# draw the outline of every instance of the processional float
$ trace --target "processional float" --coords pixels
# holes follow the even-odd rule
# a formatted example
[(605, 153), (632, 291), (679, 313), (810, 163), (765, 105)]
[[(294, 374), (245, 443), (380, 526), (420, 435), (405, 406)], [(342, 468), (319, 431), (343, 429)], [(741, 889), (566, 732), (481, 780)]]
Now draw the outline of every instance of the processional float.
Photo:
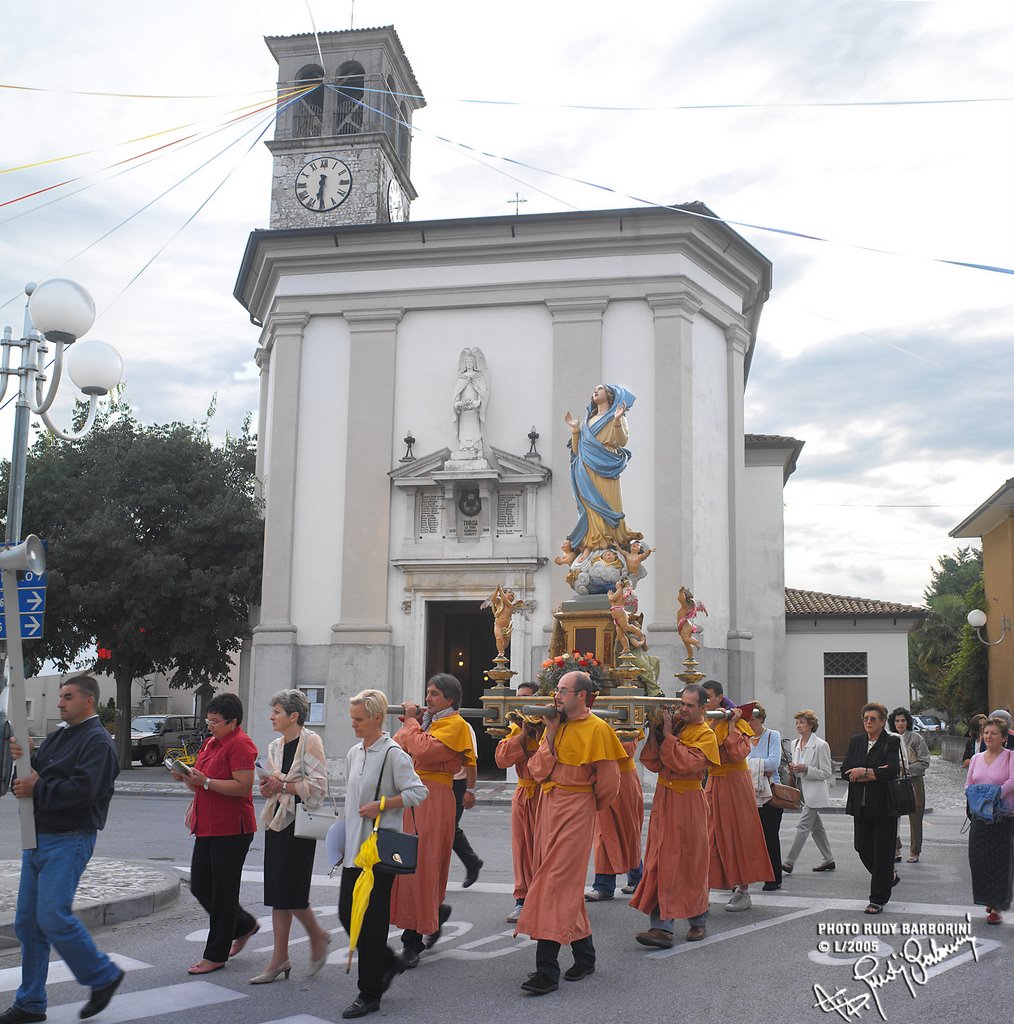
[[(525, 606), (511, 590), (499, 585), (482, 607), (491, 609), (498, 656), (486, 674), (495, 684), (482, 693), (482, 709), (461, 709), (464, 715), (481, 719), (486, 732), (495, 737), (505, 736), (511, 722), (555, 715), (553, 691), (561, 675), (576, 670), (588, 672), (598, 688), (592, 711), (608, 722), (622, 739), (640, 739), (647, 725), (661, 721), (662, 706), (670, 704), (659, 685), (660, 659), (650, 654), (642, 613), (638, 611), (637, 583), (648, 575), (645, 563), (655, 549), (647, 545), (642, 534), (626, 526), (619, 481), (629, 459), (627, 415), (636, 397), (619, 385), (598, 385), (581, 419), (567, 413), (564, 420), (570, 428), (570, 477), (578, 514), (577, 524), (563, 543), (556, 564), (566, 569), (566, 582), (575, 594), (552, 613), (555, 621), (547, 658), (542, 663), (536, 696), (519, 697), (508, 686), (514, 674), (506, 656), (514, 615)], [(677, 678), (683, 685), (704, 679), (694, 655), (701, 646), (699, 617), (708, 611), (685, 585), (678, 592), (677, 630), (687, 654)]]

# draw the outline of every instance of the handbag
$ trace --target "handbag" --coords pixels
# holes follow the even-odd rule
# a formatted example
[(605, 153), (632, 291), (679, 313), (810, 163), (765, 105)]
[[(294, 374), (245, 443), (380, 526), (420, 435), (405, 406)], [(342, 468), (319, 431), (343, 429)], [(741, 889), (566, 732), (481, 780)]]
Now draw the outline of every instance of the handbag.
[[(329, 830), (336, 822), (342, 814), (337, 807), (330, 791), (329, 779), (327, 781), (327, 797), (330, 802), (330, 807), (322, 801), (320, 806), (311, 808), (303, 801), (298, 802), (295, 807), (294, 835), (299, 838), (317, 840), (325, 840)], [(304, 779), (306, 776), (302, 749), (301, 752), (301, 769)]]
[(970, 818), (986, 824), (993, 824), (999, 821), (1004, 815), (1000, 786), (989, 784), (972, 784), (966, 788), (967, 812)]
[(802, 794), (800, 790), (792, 786), (778, 783), (771, 783), (772, 796), (768, 802), (768, 806), (789, 810), (799, 810), (802, 800)]
[[(380, 827), (381, 813), (374, 820), (373, 831), (377, 840), (378, 861), (373, 870), (391, 874), (412, 874), (416, 871), (418, 848), (418, 835)], [(374, 800), (379, 801), (382, 778), (391, 746), (385, 753), (378, 779)], [(414, 808), (412, 808), (413, 822), (415, 822)]]
[(912, 780), (907, 771), (906, 759), (899, 750), (900, 774), (887, 782), (888, 802), (892, 813), (900, 817), (912, 814), (916, 809), (916, 798)]

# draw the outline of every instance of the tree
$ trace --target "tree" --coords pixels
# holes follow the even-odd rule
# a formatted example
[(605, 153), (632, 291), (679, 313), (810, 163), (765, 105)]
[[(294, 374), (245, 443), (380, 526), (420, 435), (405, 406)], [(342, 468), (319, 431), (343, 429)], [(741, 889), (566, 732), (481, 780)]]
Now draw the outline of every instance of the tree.
[(982, 577), (982, 554), (977, 548), (961, 548), (953, 555), (942, 555), (937, 560), (938, 568), (931, 570), (931, 583), (924, 593), (929, 612), (921, 627), (909, 636), (909, 659), (912, 670), (912, 683), (922, 695), (921, 707), (945, 703), (941, 688), (949, 662), (957, 649), (966, 625), (965, 617), (972, 606), (967, 604), (967, 593)]
[[(116, 403), (81, 441), (65, 442), (41, 433), (29, 453), (23, 529), (47, 539), (49, 579), (44, 640), (26, 646), (33, 672), (48, 658), (65, 671), (95, 645), (106, 654), (94, 667), (116, 678), (116, 739), (121, 768), (130, 767), (131, 683), (135, 677), (157, 671), (173, 672), (173, 687), (209, 687), (228, 678), (233, 656), (249, 633), (249, 607), (259, 596), (263, 528), (253, 480), (255, 441), (246, 424), (242, 434), (214, 447), (206, 423), (143, 426), (123, 403)], [(0, 479), (9, 476), (9, 465), (4, 465)]]
[[(951, 715), (967, 718), (978, 712), (988, 713), (988, 649), (978, 638), (974, 629), (965, 621), (957, 647), (947, 664), (947, 668), (939, 689), (942, 701)], [(982, 608), (986, 606), (984, 585), (981, 576), (964, 597), (968, 608)]]

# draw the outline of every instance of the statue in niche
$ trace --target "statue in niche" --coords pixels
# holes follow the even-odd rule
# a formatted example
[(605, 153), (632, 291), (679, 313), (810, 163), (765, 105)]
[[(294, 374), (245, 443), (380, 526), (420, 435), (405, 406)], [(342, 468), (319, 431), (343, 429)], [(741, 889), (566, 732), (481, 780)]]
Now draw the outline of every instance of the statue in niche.
[(570, 456), (571, 483), (578, 510), (578, 521), (568, 538), (572, 551), (580, 551), (580, 560), (587, 559), (594, 551), (628, 549), (631, 542), (644, 539), (642, 534), (628, 529), (625, 522), (619, 479), (632, 454), (625, 446), (629, 437), (625, 413), (634, 404), (635, 396), (620, 386), (599, 384), (594, 390), (583, 419), (579, 420), (568, 411), (564, 420), (571, 429)]
[(458, 450), (454, 457), (458, 460), (469, 459), (483, 459), (483, 431), (489, 395), (489, 385), (485, 357), (478, 347), (470, 348), (466, 347), (459, 353), (458, 374), (452, 404), (454, 418), (457, 424)]

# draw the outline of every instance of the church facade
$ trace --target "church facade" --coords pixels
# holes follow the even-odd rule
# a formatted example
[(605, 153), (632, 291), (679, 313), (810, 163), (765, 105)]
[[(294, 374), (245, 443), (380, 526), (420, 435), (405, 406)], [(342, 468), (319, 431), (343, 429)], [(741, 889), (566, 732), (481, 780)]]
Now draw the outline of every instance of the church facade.
[[(254, 708), (284, 685), (310, 692), (330, 752), (349, 746), (347, 697), (369, 685), (417, 701), (431, 672), (449, 670), (463, 680), (467, 705), (476, 706), (494, 656), (491, 613), (479, 608), (500, 584), (524, 601), (507, 652), (517, 680), (534, 678), (548, 649), (555, 607), (572, 595), (556, 558), (578, 515), (570, 481), (567, 411), (581, 417), (597, 384), (619, 384), (635, 397), (626, 413), (632, 457), (621, 479), (625, 521), (654, 548), (636, 590), (652, 654), (661, 659), (661, 686), (671, 694), (685, 653), (676, 628), (676, 591), (685, 584), (705, 606), (699, 669), (722, 680), (732, 697), (760, 698), (774, 716), (783, 714), (785, 645), (782, 490), (801, 447), (794, 439), (744, 435), (743, 398), (772, 269), (767, 259), (699, 203), (667, 209), (625, 209), (415, 222), (408, 220), (411, 112), (424, 103), (393, 28), (322, 34), (323, 69), (312, 35), (267, 41), (279, 62), (279, 87), (315, 99), (308, 115), (295, 104), (278, 117), (270, 228), (251, 233), (234, 293), (262, 330), (256, 355), (261, 374), (258, 463), (266, 514), (264, 584), (245, 688)], [(347, 103), (352, 95), (377, 98), (350, 129)], [(372, 109), (398, 112), (378, 123)]]

